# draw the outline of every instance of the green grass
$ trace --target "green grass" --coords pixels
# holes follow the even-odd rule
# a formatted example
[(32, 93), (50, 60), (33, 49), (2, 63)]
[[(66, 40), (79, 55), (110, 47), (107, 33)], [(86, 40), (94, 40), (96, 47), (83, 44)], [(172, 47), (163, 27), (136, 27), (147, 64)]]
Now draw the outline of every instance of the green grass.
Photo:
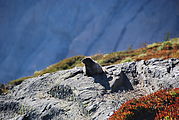
[(86, 56), (73, 56), (75, 57), (71, 57), (63, 60), (44, 69), (40, 71), (36, 71), (35, 70), (34, 75), (20, 78), (15, 80), (10, 81), (8, 84), (14, 86), (21, 84), (25, 79), (27, 79), (43, 75), (43, 74), (48, 73), (57, 72), (55, 71), (70, 69), (75, 67), (76, 66), (80, 66), (82, 65), (81, 60)]
[(147, 45), (148, 50), (149, 49), (153, 49), (152, 48), (160, 46), (158, 43), (152, 43), (154, 44)]
[(34, 72), (34, 76), (37, 76), (42, 75), (46, 73), (57, 72), (55, 71), (70, 69), (75, 67), (76, 66), (81, 66), (81, 60), (86, 56), (73, 56), (75, 57), (71, 57), (63, 60), (57, 63), (50, 66), (43, 70)]
[[(146, 47), (133, 50), (129, 50), (125, 51), (115, 52), (108, 54), (98, 54), (91, 56), (92, 58), (93, 59), (103, 66), (122, 63), (127, 62), (142, 60), (147, 60), (153, 58), (161, 58), (165, 59), (170, 58), (179, 58), (179, 51), (178, 53), (179, 47), (179, 38), (174, 38), (169, 41), (160, 42), (158, 43), (154, 43), (150, 45), (147, 45)], [(23, 80), (34, 77), (42, 75), (46, 73), (50, 73), (55, 72), (60, 70), (64, 70), (69, 69), (76, 67), (83, 66), (82, 62), (80, 61), (86, 56), (75, 56), (63, 60), (44, 69), (39, 71), (34, 72), (34, 75), (17, 79), (10, 82), (7, 84), (16, 85), (20, 84)]]

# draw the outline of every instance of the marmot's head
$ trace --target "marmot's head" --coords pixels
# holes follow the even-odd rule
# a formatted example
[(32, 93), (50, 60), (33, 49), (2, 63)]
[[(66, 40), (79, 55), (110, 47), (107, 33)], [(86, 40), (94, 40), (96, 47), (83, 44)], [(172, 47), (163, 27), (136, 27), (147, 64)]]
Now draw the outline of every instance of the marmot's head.
[(82, 62), (86, 65), (91, 65), (95, 63), (90, 57), (87, 57), (83, 59)]

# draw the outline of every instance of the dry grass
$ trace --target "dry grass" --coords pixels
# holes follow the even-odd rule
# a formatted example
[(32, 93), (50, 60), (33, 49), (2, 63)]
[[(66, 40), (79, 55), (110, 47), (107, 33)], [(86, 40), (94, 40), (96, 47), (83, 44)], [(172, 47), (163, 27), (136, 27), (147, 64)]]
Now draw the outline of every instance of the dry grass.
[[(147, 45), (146, 47), (133, 50), (122, 51), (120, 52), (115, 52), (108, 54), (98, 54), (91, 56), (92, 58), (93, 59), (103, 66), (122, 63), (127, 62), (143, 60), (148, 60), (154, 58), (160, 58), (164, 59), (173, 58), (179, 58), (179, 38), (178, 38), (171, 39), (173, 40), (158, 43), (154, 43), (150, 45)], [(42, 75), (46, 73), (56, 72), (56, 71), (69, 69), (80, 66), (84, 66), (83, 65), (81, 62), (81, 60), (86, 56), (73, 56), (75, 57), (68, 58), (63, 60), (44, 69), (43, 70), (34, 72), (34, 75), (27, 77), (22, 78), (9, 82), (9, 84), (16, 85), (20, 84), (22, 81), (28, 78), (30, 78)]]

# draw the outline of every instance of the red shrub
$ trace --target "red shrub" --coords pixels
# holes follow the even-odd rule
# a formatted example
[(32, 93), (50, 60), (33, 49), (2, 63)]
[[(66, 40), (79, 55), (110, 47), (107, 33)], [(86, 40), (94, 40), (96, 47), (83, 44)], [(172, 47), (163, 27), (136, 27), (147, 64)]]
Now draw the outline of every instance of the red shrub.
[(177, 88), (173, 89), (161, 90), (152, 94), (142, 97), (138, 99), (133, 99), (125, 103), (116, 111), (114, 113), (109, 119), (110, 120), (179, 120), (179, 88)]

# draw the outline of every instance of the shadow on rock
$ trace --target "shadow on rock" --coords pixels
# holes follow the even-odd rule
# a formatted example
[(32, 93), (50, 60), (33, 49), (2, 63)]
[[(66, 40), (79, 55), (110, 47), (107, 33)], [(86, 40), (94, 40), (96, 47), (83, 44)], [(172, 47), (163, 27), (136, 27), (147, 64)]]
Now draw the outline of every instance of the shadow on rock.
[(104, 73), (100, 73), (102, 74), (98, 74), (91, 76), (94, 78), (94, 82), (97, 83), (101, 84), (105, 89), (106, 90), (110, 90), (110, 86), (109, 82), (111, 79), (106, 77), (108, 76)]
[(118, 92), (120, 89), (120, 91), (127, 90), (133, 90), (134, 89), (131, 83), (126, 75), (123, 71), (121, 71), (120, 76), (121, 77), (115, 77), (113, 83), (111, 85), (111, 92)]

